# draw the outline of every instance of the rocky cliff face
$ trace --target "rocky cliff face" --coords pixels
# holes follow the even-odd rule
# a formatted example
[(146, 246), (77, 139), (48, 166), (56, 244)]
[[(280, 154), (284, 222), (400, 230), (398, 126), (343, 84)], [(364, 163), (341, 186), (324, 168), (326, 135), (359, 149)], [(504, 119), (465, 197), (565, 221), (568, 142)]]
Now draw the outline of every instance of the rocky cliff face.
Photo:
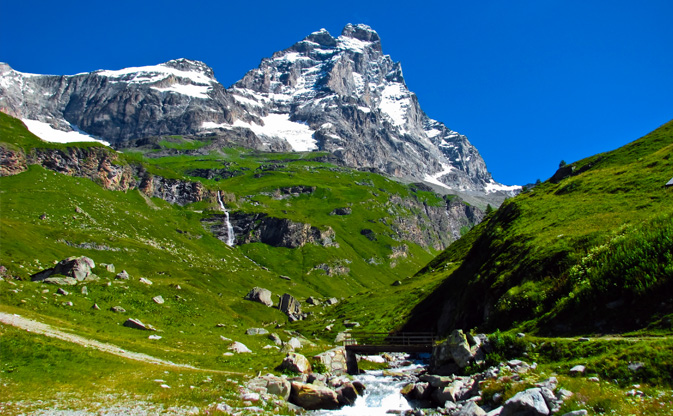
[(20, 150), (13, 150), (5, 146), (0, 146), (0, 159), (2, 163), (0, 169), (0, 176), (19, 174), (27, 169), (28, 165), (35, 164), (66, 175), (88, 178), (100, 183), (104, 188), (111, 190), (125, 191), (138, 189), (144, 194), (150, 197), (157, 197), (172, 203), (182, 205), (207, 199), (214, 198), (214, 194), (206, 189), (201, 183), (165, 178), (148, 173), (142, 166), (119, 163), (117, 154), (101, 147), (91, 147), (87, 148), (71, 147), (64, 149), (36, 149), (28, 154)]
[(406, 86), (400, 65), (382, 52), (381, 41), (377, 33), (367, 26), (348, 24), (338, 38), (323, 30), (313, 33), (289, 48), (262, 60), (261, 64), (227, 90), (217, 82), (211, 68), (200, 62), (178, 59), (158, 65), (112, 71), (103, 70), (70, 76), (49, 76), (25, 74), (14, 71), (6, 64), (0, 64), (0, 108), (5, 112), (25, 120), (44, 130), (81, 131), (108, 141), (115, 146), (129, 145), (149, 136), (168, 135), (189, 135), (214, 137), (216, 145), (238, 145), (268, 151), (329, 151), (344, 165), (359, 168), (374, 169), (405, 180), (427, 182), (448, 193), (459, 193), (465, 197), (498, 202), (513, 191), (494, 182), (477, 150), (466, 138), (427, 116), (421, 109), (417, 98)]

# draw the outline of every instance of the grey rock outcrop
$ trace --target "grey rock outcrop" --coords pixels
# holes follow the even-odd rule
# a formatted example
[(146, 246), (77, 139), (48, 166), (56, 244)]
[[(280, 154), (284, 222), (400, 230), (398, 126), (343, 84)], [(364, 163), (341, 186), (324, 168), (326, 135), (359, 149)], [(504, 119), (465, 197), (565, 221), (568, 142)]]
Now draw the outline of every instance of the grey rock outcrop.
[(303, 374), (308, 374), (311, 370), (311, 365), (307, 358), (301, 354), (295, 353), (288, 353), (278, 368), (278, 370), (289, 370), (287, 371)]
[[(254, 213), (232, 212), (229, 216), (236, 238), (236, 245), (259, 242), (276, 247), (297, 248), (309, 244), (315, 244), (327, 247), (336, 246), (334, 231), (330, 226), (323, 230), (306, 223), (296, 222), (288, 219), (272, 217), (262, 213)], [(201, 220), (203, 226), (218, 238), (228, 236), (228, 231), (224, 221), (224, 214), (218, 214)]]
[(302, 318), (301, 303), (289, 294), (285, 293), (279, 300), (278, 308), (281, 312), (285, 313), (291, 320), (298, 320)]
[(271, 298), (272, 292), (266, 289), (258, 287), (254, 287), (245, 297), (245, 299), (258, 302), (263, 304), (269, 307), (273, 306), (273, 302)]
[(521, 415), (532, 416), (546, 416), (550, 414), (549, 408), (539, 388), (533, 388), (518, 393), (513, 397), (506, 401), (500, 414), (500, 416), (517, 416)]
[(41, 271), (31, 276), (31, 281), (43, 281), (53, 275), (59, 275), (73, 278), (78, 282), (96, 280), (99, 278), (91, 271), (96, 266), (93, 260), (84, 256), (80, 257), (69, 257), (59, 262), (55, 267)]

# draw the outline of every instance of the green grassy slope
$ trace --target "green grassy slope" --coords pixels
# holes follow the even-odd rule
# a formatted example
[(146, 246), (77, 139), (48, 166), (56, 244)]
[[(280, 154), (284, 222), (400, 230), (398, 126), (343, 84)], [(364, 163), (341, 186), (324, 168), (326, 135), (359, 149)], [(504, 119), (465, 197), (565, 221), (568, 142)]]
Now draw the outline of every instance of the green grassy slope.
[(419, 274), (442, 273), (444, 281), (434, 293), (416, 307), (406, 325), (408, 329), (438, 328), (442, 333), (455, 328), (505, 329), (514, 328), (545, 333), (581, 332), (585, 333), (633, 330), (648, 327), (652, 330), (670, 331), (673, 311), (670, 295), (673, 291), (673, 191), (663, 186), (673, 175), (673, 122), (669, 122), (646, 136), (619, 149), (576, 162), (562, 170), (550, 180), (506, 202), (483, 222), (426, 266)]
[[(242, 299), (253, 286), (265, 287), (277, 295), (289, 293), (303, 302), (308, 296), (345, 298), (363, 291), (375, 291), (412, 274), (433, 257), (434, 251), (398, 237), (390, 224), (397, 218), (419, 213), (392, 200), (405, 198), (430, 205), (444, 202), (436, 195), (412, 189), (376, 174), (348, 170), (314, 160), (320, 154), (251, 154), (238, 149), (221, 149), (208, 155), (148, 157), (146, 153), (120, 154), (117, 163), (142, 163), (153, 173), (176, 178), (201, 181), (211, 190), (222, 190), (231, 211), (259, 212), (335, 230), (338, 248), (307, 244), (294, 250), (257, 243), (230, 248), (202, 226), (201, 219), (220, 213), (216, 200), (198, 202), (184, 207), (146, 196), (136, 189), (126, 192), (106, 190), (88, 178), (66, 176), (35, 165), (20, 174), (0, 178), (0, 264), (8, 269), (0, 285), (0, 312), (17, 313), (95, 339), (178, 362), (219, 370), (240, 369), (242, 359), (222, 359), (227, 345), (219, 336), (241, 341), (258, 353), (267, 340), (243, 335), (246, 327), (283, 325), (280, 336), (286, 340), (287, 317), (275, 309)], [(92, 258), (98, 266), (94, 270), (102, 279), (86, 284), (89, 294), (81, 294), (81, 285), (67, 289), (70, 295), (58, 295), (54, 286), (29, 281), (31, 275), (67, 257), (82, 255)], [(37, 148), (95, 147), (99, 144), (46, 144), (28, 132), (19, 121), (0, 113), (0, 145), (6, 150), (32, 152)], [(189, 176), (188, 170), (226, 166), (230, 170), (240, 169), (242, 175), (218, 181)], [(148, 340), (147, 334), (120, 326), (130, 316), (163, 330), (161, 341)], [(316, 187), (312, 194), (275, 198), (278, 188), (297, 185)], [(168, 149), (199, 148), (197, 144), (173, 136), (158, 143)], [(281, 354), (264, 351), (265, 358), (249, 365), (252, 373), (281, 360)], [(319, 265), (348, 268), (343, 274), (329, 275)], [(114, 280), (114, 275), (123, 269), (132, 276), (129, 281)], [(336, 208), (351, 207), (351, 215), (329, 215)], [(372, 242), (359, 232), (364, 228), (371, 229), (377, 238)], [(330, 308), (306, 308), (317, 315), (330, 315)], [(390, 316), (376, 324), (388, 328), (396, 319)], [(281, 163), (277, 169), (263, 172), (256, 167)], [(406, 246), (405, 255), (393, 256), (394, 249)], [(167, 301), (161, 306), (151, 299), (159, 294)], [(108, 310), (116, 305), (127, 311), (122, 315)], [(320, 331), (316, 334), (332, 340), (335, 333)], [(154, 282), (150, 287), (139, 282), (141, 276)], [(102, 264), (114, 264), (115, 272), (107, 271)], [(280, 274), (291, 276), (291, 280), (280, 279)], [(303, 329), (301, 323), (289, 328)], [(101, 311), (92, 310), (95, 303)]]

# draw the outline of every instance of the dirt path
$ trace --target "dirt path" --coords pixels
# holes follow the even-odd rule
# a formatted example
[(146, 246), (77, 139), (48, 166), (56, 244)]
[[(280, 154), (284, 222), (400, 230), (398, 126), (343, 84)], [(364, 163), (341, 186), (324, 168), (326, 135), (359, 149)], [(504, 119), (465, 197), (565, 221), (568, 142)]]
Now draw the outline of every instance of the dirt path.
[(125, 358), (152, 364), (182, 368), (205, 371), (222, 372), (217, 370), (206, 370), (183, 364), (177, 364), (170, 361), (160, 359), (146, 354), (129, 351), (113, 345), (65, 332), (43, 323), (23, 317), (19, 315), (0, 312), (0, 323), (13, 326), (37, 334), (44, 335), (50, 337), (77, 344), (85, 347), (89, 347)]

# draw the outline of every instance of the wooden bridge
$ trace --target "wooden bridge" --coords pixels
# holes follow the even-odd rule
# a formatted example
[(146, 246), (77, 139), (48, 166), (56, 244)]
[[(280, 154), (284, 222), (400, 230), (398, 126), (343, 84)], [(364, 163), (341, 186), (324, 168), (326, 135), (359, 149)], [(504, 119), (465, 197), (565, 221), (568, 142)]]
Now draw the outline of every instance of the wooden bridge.
[(344, 344), (346, 355), (347, 372), (354, 375), (359, 373), (356, 354), (376, 354), (384, 352), (427, 353), (431, 353), (436, 340), (435, 334), (427, 332), (402, 333), (360, 332), (347, 332)]
[(346, 350), (359, 354), (373, 354), (385, 352), (399, 352), (414, 353), (431, 352), (436, 340), (435, 333), (425, 332), (389, 333), (375, 332), (347, 332), (344, 344)]

